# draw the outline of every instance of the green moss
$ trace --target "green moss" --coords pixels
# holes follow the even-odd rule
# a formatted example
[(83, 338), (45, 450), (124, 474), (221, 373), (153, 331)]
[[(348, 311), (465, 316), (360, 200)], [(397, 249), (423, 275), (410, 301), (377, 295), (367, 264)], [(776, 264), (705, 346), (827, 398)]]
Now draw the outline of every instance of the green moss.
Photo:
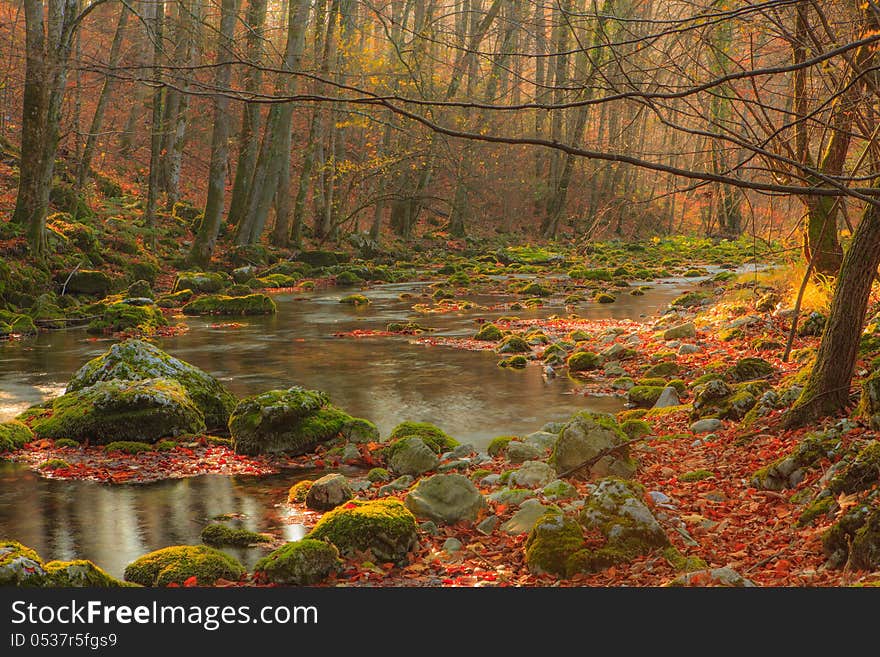
[(631, 439), (639, 438), (643, 436), (650, 435), (652, 431), (650, 424), (643, 420), (635, 419), (630, 419), (625, 421), (620, 425), (620, 429)]
[(594, 301), (601, 304), (607, 304), (616, 302), (616, 297), (608, 293), (603, 292), (595, 295), (593, 298)]
[(554, 362), (554, 364), (558, 362), (564, 362), (568, 355), (568, 352), (558, 344), (550, 344), (544, 351), (542, 355), (542, 360), (545, 362)]
[(161, 452), (174, 450), (178, 445), (178, 443), (174, 441), (170, 440), (162, 440), (155, 444), (155, 450)]
[(0, 452), (9, 451), (13, 451), (19, 449), (32, 440), (33, 436), (33, 432), (28, 426), (21, 422), (13, 420), (8, 422), (0, 423)]
[(603, 268), (593, 268), (577, 267), (569, 270), (568, 275), (577, 280), (604, 281), (609, 281), (613, 280), (614, 276), (611, 270)]
[(626, 391), (635, 386), (635, 381), (631, 377), (627, 376), (623, 376), (614, 379), (611, 383), (612, 388), (619, 390)]
[(290, 487), (288, 494), (288, 503), (293, 504), (293, 503), (304, 504), (309, 491), (314, 482), (311, 480), (302, 480)]
[(478, 468), (470, 473), (470, 479), (475, 482), (478, 482), (488, 475), (492, 474), (491, 470), (483, 468)]
[(670, 305), (676, 308), (688, 308), (702, 305), (703, 301), (709, 298), (709, 294), (702, 292), (687, 292), (675, 298)]
[(565, 305), (576, 305), (584, 302), (586, 299), (583, 294), (572, 294), (565, 297), (564, 302)]
[(213, 523), (206, 526), (202, 531), (200, 535), (202, 542), (208, 545), (217, 547), (230, 546), (246, 547), (253, 544), (269, 542), (271, 539), (266, 535), (239, 528), (232, 528), (226, 525), (218, 523)]
[(188, 289), (194, 292), (207, 293), (215, 293), (220, 291), (230, 282), (226, 275), (221, 273), (207, 272), (180, 272), (177, 276), (173, 287), (172, 292), (176, 292)]
[(0, 331), (0, 334), (7, 334), (12, 333), (22, 335), (31, 335), (37, 333), (38, 330), (33, 320), (30, 316), (24, 314), (20, 314), (3, 310), (0, 310), (0, 322), (7, 325), (8, 329), (4, 331)]
[(359, 294), (354, 294), (345, 296), (340, 299), (340, 303), (342, 303), (357, 306), (365, 306), (371, 303), (370, 299), (363, 295)]
[(388, 482), (391, 478), (391, 473), (385, 468), (378, 467), (376, 468), (372, 468), (367, 474), (367, 479), (371, 482)]
[(496, 348), (497, 353), (527, 353), (531, 352), (531, 348), (527, 341), (523, 337), (516, 335), (510, 335), (505, 337)]
[(66, 292), (72, 294), (80, 294), (90, 296), (104, 297), (112, 290), (113, 281), (105, 272), (94, 270), (81, 269), (70, 275), (67, 284)]
[(513, 440), (518, 440), (517, 436), (506, 436), (499, 436), (492, 439), (489, 444), (487, 450), (489, 455), (493, 457), (500, 457), (505, 451), (509, 442)]
[(191, 300), (194, 294), (192, 290), (185, 289), (174, 293), (162, 295), (157, 299), (157, 305), (162, 308), (174, 308), (182, 306), (186, 303)]
[(714, 380), (722, 380), (724, 376), (720, 373), (714, 372), (709, 372), (698, 377), (691, 382), (690, 387), (692, 388), (696, 386), (704, 384)]
[(645, 375), (647, 377), (665, 377), (677, 375), (681, 372), (680, 366), (675, 361), (668, 361), (655, 364), (646, 370)]
[(66, 469), (70, 468), (70, 464), (66, 461), (62, 459), (57, 458), (53, 458), (45, 461), (38, 465), (38, 469), (43, 470), (55, 470)]
[(342, 563), (339, 557), (339, 552), (335, 546), (324, 541), (306, 538), (299, 541), (288, 543), (258, 561), (254, 568), (255, 574), (273, 583), (285, 585), (305, 586), (317, 584), (341, 569)]
[(353, 556), (363, 552), (370, 551), (376, 561), (400, 563), (407, 561), (408, 554), (417, 542), (417, 525), (415, 517), (401, 502), (395, 499), (383, 499), (372, 501), (350, 501), (325, 514), (306, 538), (328, 541), (337, 547), (342, 555)]
[(56, 448), (77, 448), (80, 446), (79, 443), (73, 440), (65, 438), (61, 438), (56, 440), (54, 444)]
[(528, 365), (528, 360), (525, 356), (518, 354), (499, 360), (497, 366), (504, 368), (514, 368), (519, 369), (524, 368)]
[(47, 574), (48, 578), (47, 586), (62, 588), (78, 587), (99, 588), (107, 588), (126, 587), (131, 585), (114, 578), (90, 561), (84, 560), (76, 560), (72, 561), (52, 561), (45, 563), (43, 567)]
[(124, 572), (124, 580), (147, 586), (166, 586), (172, 582), (182, 586), (190, 577), (195, 577), (198, 584), (202, 586), (211, 586), (219, 579), (238, 581), (245, 571), (239, 562), (231, 556), (207, 546), (171, 546), (146, 554), (128, 565)]
[(474, 340), (496, 342), (501, 340), (504, 336), (502, 331), (494, 324), (489, 322), (483, 324), (473, 337)]
[(105, 444), (120, 440), (155, 442), (160, 438), (187, 433), (201, 434), (205, 431), (204, 415), (183, 387), (176, 381), (169, 379), (150, 379), (136, 381), (114, 380), (100, 381), (91, 386), (69, 392), (51, 401), (51, 414), (30, 420), (35, 436), (42, 438), (68, 438), (82, 442), (88, 440), (95, 444)]
[(586, 351), (572, 353), (567, 360), (567, 366), (571, 372), (587, 371), (597, 369), (601, 363), (601, 357), (592, 352)]
[(251, 294), (246, 296), (236, 297), (221, 295), (212, 295), (200, 297), (186, 304), (181, 311), (186, 315), (233, 315), (238, 316), (275, 314), (277, 310), (274, 301), (264, 294)]
[(663, 556), (671, 566), (680, 572), (689, 572), (706, 569), (708, 565), (702, 558), (695, 556), (685, 556), (674, 546), (669, 546), (662, 551)]
[(730, 381), (741, 382), (765, 378), (772, 375), (775, 371), (774, 367), (764, 359), (752, 357), (747, 357), (741, 359), (727, 371), (725, 375)]
[(105, 306), (102, 315), (92, 320), (87, 327), (87, 332), (94, 333), (127, 331), (135, 329), (145, 333), (153, 333), (156, 329), (169, 325), (161, 311), (155, 305), (136, 305), (123, 302), (110, 304)]
[(114, 441), (105, 445), (104, 450), (107, 452), (117, 451), (132, 455), (153, 450), (153, 446), (144, 442), (132, 441)]
[(394, 428), (389, 436), (389, 443), (405, 437), (414, 436), (418, 437), (437, 454), (450, 450), (457, 446), (459, 442), (434, 425), (429, 423), (405, 421), (399, 424)]
[(686, 482), (695, 482), (714, 477), (714, 473), (708, 470), (702, 469), (699, 469), (687, 472), (678, 476), (679, 481)]
[(679, 395), (683, 394), (687, 389), (687, 384), (681, 379), (674, 379), (667, 382), (666, 385), (668, 387), (673, 387)]
[(829, 495), (818, 498), (809, 504), (800, 515), (797, 522), (798, 526), (802, 527), (811, 523), (817, 518), (824, 516), (828, 516), (837, 507), (835, 498)]
[(465, 271), (458, 271), (449, 276), (447, 280), (447, 284), (454, 286), (468, 286), (471, 282), (470, 278)]
[(663, 377), (657, 378), (652, 377), (650, 378), (642, 378), (637, 381), (637, 385), (643, 386), (666, 387), (666, 381)]
[(828, 485), (829, 490), (836, 494), (842, 493), (851, 494), (869, 489), (880, 482), (880, 442), (873, 440), (865, 445), (846, 465), (841, 471), (832, 478)]
[(704, 276), (707, 272), (701, 269), (692, 268), (685, 271), (682, 276), (686, 278), (694, 278)]
[(659, 398), (665, 386), (644, 386), (640, 385), (632, 388), (627, 392), (627, 399), (630, 403), (642, 408), (652, 408)]
[[(644, 417), (647, 419), (656, 419), (663, 418), (669, 415), (688, 410), (690, 406), (683, 404), (680, 405), (663, 407), (659, 408), (651, 408), (646, 410)], [(685, 436), (689, 434), (681, 434)]]
[(47, 580), (42, 560), (34, 550), (14, 540), (0, 540), (0, 586), (35, 587), (45, 586)]
[[(295, 287), (301, 278), (296, 275), (290, 275), (279, 273), (271, 273), (255, 279), (248, 281), (248, 287), (255, 289), (275, 289)], [(229, 295), (228, 289), (225, 294)]]
[(582, 569), (575, 555), (584, 549), (585, 543), (582, 529), (576, 521), (566, 517), (557, 510), (548, 510), (538, 521), (530, 532), (525, 544), (525, 557), (528, 568), (532, 573), (554, 575), (560, 577), (569, 577)]

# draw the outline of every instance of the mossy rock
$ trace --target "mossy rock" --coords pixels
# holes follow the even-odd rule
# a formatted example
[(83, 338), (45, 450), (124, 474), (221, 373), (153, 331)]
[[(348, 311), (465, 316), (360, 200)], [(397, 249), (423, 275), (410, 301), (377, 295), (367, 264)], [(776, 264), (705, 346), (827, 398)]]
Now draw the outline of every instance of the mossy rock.
[(148, 379), (136, 381), (114, 379), (109, 381), (99, 381), (93, 385), (64, 394), (51, 401), (51, 413), (30, 420), (35, 437), (53, 439), (62, 438), (102, 445), (121, 440), (153, 443), (162, 438), (188, 433), (200, 434), (205, 431), (204, 415), (181, 384), (171, 379)]
[(742, 382), (766, 378), (772, 375), (776, 370), (770, 363), (763, 359), (754, 357), (747, 357), (739, 360), (724, 374), (729, 381)]
[(199, 297), (183, 306), (182, 312), (186, 315), (220, 315), (241, 316), (275, 314), (277, 310), (275, 302), (265, 294), (251, 294), (244, 296), (212, 295)]
[(678, 476), (678, 480), (682, 482), (695, 482), (714, 477), (716, 475), (711, 471), (703, 469), (698, 469), (684, 473)]
[(174, 293), (159, 296), (156, 303), (161, 308), (176, 308), (182, 306), (192, 299), (194, 295), (193, 290), (185, 289)]
[(391, 480), (392, 476), (388, 470), (380, 467), (369, 469), (367, 476), (368, 481), (375, 483), (383, 483)]
[(436, 453), (439, 454), (453, 449), (460, 444), (459, 442), (447, 434), (440, 428), (432, 424), (424, 422), (418, 422), (404, 421), (395, 426), (389, 436), (389, 443), (410, 436), (414, 436), (419, 438)]
[(126, 296), (130, 298), (141, 298), (154, 299), (155, 296), (150, 283), (146, 280), (140, 279), (129, 285), (126, 292)]
[(209, 546), (171, 546), (154, 551), (138, 558), (125, 568), (124, 580), (145, 586), (166, 586), (173, 583), (182, 585), (192, 577), (196, 578), (197, 585), (210, 586), (220, 579), (238, 581), (245, 572), (245, 568), (234, 558)]
[(474, 340), (496, 342), (502, 340), (504, 336), (503, 332), (494, 324), (489, 322), (483, 324), (473, 337)]
[(493, 457), (500, 457), (505, 451), (509, 442), (519, 439), (517, 436), (499, 436), (492, 439), (489, 444), (487, 450), (489, 455)]
[(586, 331), (580, 330), (576, 330), (568, 333), (567, 339), (571, 342), (575, 343), (591, 340), (591, 336)]
[(187, 289), (195, 292), (212, 294), (220, 291), (232, 281), (226, 274), (217, 272), (180, 272), (177, 276), (171, 292), (176, 292)]
[(67, 387), (67, 392), (76, 391), (99, 382), (116, 379), (137, 380), (157, 378), (172, 379), (181, 384), (204, 415), (204, 422), (208, 429), (226, 428), (231, 410), (235, 405), (235, 399), (218, 380), (197, 367), (173, 357), (150, 343), (140, 340), (127, 340), (110, 347), (108, 351), (84, 364), (74, 375)]
[(40, 587), (45, 585), (48, 579), (42, 560), (34, 550), (14, 540), (0, 540), (0, 586), (33, 587)]
[(36, 334), (38, 330), (33, 320), (29, 315), (0, 310), (0, 323), (4, 324), (9, 328), (5, 331), (0, 332), (0, 335), (16, 334), (21, 335), (31, 335)]
[(406, 496), (405, 505), (416, 517), (433, 520), (438, 523), (446, 523), (451, 524), (462, 521), (474, 521), (485, 506), (485, 500), (473, 483), (466, 477), (460, 474), (438, 474), (421, 480)]
[(107, 444), (104, 447), (105, 452), (110, 452), (117, 451), (132, 455), (153, 450), (153, 446), (147, 443), (135, 441), (114, 441)]
[(574, 372), (586, 371), (598, 369), (601, 364), (602, 358), (594, 352), (584, 351), (572, 353), (566, 361), (569, 371)]
[(638, 407), (649, 409), (655, 405), (666, 386), (638, 385), (631, 388), (627, 391), (627, 398), (628, 402)]
[(631, 440), (643, 437), (651, 434), (652, 430), (651, 425), (646, 421), (638, 419), (628, 419), (620, 424), (620, 428)]
[(359, 294), (354, 294), (345, 296), (340, 299), (340, 303), (347, 304), (355, 306), (366, 306), (371, 303), (370, 299), (363, 295)]
[(586, 412), (582, 412), (575, 415), (562, 429), (552, 451), (550, 462), (555, 468), (557, 474), (565, 473), (607, 450), (614, 450), (593, 464), (587, 473), (581, 468), (572, 475), (583, 477), (599, 477), (611, 474), (626, 477), (632, 476), (636, 469), (636, 464), (630, 457), (628, 448), (624, 446), (628, 439), (614, 419), (608, 416)]
[(333, 545), (324, 541), (306, 538), (299, 541), (288, 543), (258, 561), (254, 568), (255, 574), (269, 582), (282, 585), (307, 586), (320, 583), (340, 570), (343, 564), (339, 557), (339, 550)]
[(316, 268), (323, 267), (328, 267), (345, 262), (350, 258), (347, 254), (323, 250), (313, 250), (311, 251), (303, 251), (297, 257), (298, 260)]
[(233, 528), (220, 523), (213, 523), (206, 526), (202, 531), (200, 535), (201, 541), (207, 545), (217, 547), (230, 546), (245, 547), (255, 544), (269, 542), (270, 538), (266, 535), (239, 528)]
[(134, 304), (128, 300), (106, 305), (101, 316), (94, 319), (87, 325), (87, 332), (94, 333), (129, 331), (135, 329), (145, 333), (151, 333), (160, 328), (167, 326), (168, 322), (159, 308), (151, 304), (145, 305)]
[(825, 315), (817, 312), (812, 312), (805, 320), (800, 323), (797, 330), (798, 336), (802, 337), (811, 336), (819, 336), (823, 333), (827, 319)]
[(296, 386), (286, 390), (273, 390), (244, 399), (234, 408), (229, 420), (229, 430), (235, 442), (236, 453), (252, 455), (285, 453), (291, 455), (303, 454), (311, 451), (320, 444), (337, 438), (347, 424), (353, 420), (352, 416), (331, 405), (329, 398), (325, 393)]
[(658, 363), (648, 368), (644, 373), (645, 377), (665, 377), (677, 375), (681, 373), (681, 367), (675, 361), (667, 361)]
[(531, 347), (523, 337), (516, 335), (509, 335), (504, 338), (496, 348), (497, 353), (502, 354), (531, 353)]
[(13, 420), (8, 422), (0, 423), (0, 453), (19, 449), (32, 440), (34, 435), (32, 431), (28, 426), (21, 422)]
[(835, 474), (828, 484), (828, 489), (835, 494), (851, 494), (869, 489), (880, 483), (880, 443), (876, 440), (871, 440), (863, 446), (853, 458), (847, 460), (846, 464), (842, 470)]
[(113, 289), (113, 280), (105, 273), (101, 271), (84, 269), (81, 269), (69, 275), (69, 280), (66, 280), (67, 285), (65, 291), (70, 294), (80, 294), (88, 296), (104, 297)]
[(559, 577), (569, 577), (579, 572), (579, 562), (574, 557), (585, 549), (583, 529), (576, 521), (563, 515), (559, 510), (549, 510), (539, 519), (530, 532), (525, 544), (525, 561), (530, 572), (540, 575), (553, 575)]
[(874, 571), (880, 569), (880, 508), (862, 503), (852, 508), (843, 515), (822, 535), (823, 551), (828, 559), (828, 565), (832, 567), (841, 567), (847, 564), (855, 570)]
[(709, 295), (703, 292), (687, 292), (675, 298), (670, 304), (673, 308), (689, 308), (702, 305), (709, 297)]
[(528, 364), (528, 359), (520, 353), (506, 358), (502, 359), (497, 363), (498, 367), (520, 369), (525, 368)]
[[(300, 279), (298, 276), (288, 275), (280, 273), (271, 273), (255, 279), (250, 279), (246, 282), (250, 288), (260, 289), (264, 288), (271, 289), (289, 288), (296, 286)], [(230, 295), (228, 288), (225, 292), (226, 295), (236, 296), (238, 295)]]
[(602, 293), (596, 294), (593, 298), (594, 301), (601, 304), (608, 304), (616, 302), (616, 297), (611, 294), (602, 292)]
[(45, 563), (43, 567), (47, 575), (48, 580), (46, 585), (55, 588), (109, 588), (128, 587), (132, 585), (114, 578), (92, 562), (87, 560), (75, 560), (71, 561), (52, 561)]
[(58, 470), (66, 470), (70, 468), (70, 464), (66, 460), (58, 458), (52, 458), (41, 463), (36, 467), (41, 470), (53, 471)]
[(409, 553), (418, 541), (416, 517), (397, 499), (383, 499), (372, 501), (361, 501), (353, 500), (323, 515), (306, 538), (331, 542), (341, 554), (352, 557), (369, 550), (376, 562), (407, 563)]
[(309, 490), (314, 482), (311, 480), (302, 480), (291, 486), (288, 492), (288, 503), (297, 503), (301, 504), (305, 503)]
[(517, 291), (519, 294), (534, 297), (546, 297), (551, 296), (552, 290), (540, 283), (536, 282), (527, 282), (519, 287)]

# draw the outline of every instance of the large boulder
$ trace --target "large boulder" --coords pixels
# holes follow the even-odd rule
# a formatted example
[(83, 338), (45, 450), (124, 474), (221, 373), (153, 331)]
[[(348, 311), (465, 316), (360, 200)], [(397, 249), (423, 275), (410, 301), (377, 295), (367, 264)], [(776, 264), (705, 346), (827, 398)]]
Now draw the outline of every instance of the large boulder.
[(245, 572), (241, 564), (234, 558), (216, 549), (202, 545), (197, 546), (173, 546), (160, 549), (139, 557), (125, 568), (124, 580), (145, 586), (167, 586), (171, 584), (182, 585), (194, 577), (197, 584), (203, 586), (210, 586), (220, 579), (231, 581), (238, 581)]
[(242, 296), (214, 295), (201, 296), (183, 306), (182, 311), (184, 315), (225, 315), (240, 316), (274, 314), (277, 310), (276, 305), (272, 299), (264, 294), (259, 293)]
[(2, 540), (0, 544), (0, 586), (37, 587), (45, 585), (47, 578), (47, 574), (43, 566), (42, 560), (36, 552), (16, 541)]
[(330, 510), (351, 499), (353, 495), (351, 488), (346, 477), (336, 472), (322, 477), (312, 483), (306, 496), (306, 506), (311, 509), (322, 511)]
[(72, 294), (80, 294), (90, 296), (104, 297), (109, 293), (112, 287), (112, 280), (105, 272), (94, 270), (77, 270), (69, 276), (69, 280), (66, 281), (66, 285), (65, 292)]
[(135, 441), (153, 443), (162, 438), (175, 436), (185, 433), (203, 433), (205, 429), (204, 415), (181, 384), (171, 379), (149, 379), (134, 381), (113, 379), (69, 392), (41, 406), (30, 409), (22, 415), (29, 419), (36, 438), (66, 438), (82, 442), (87, 440), (93, 444), (106, 444), (116, 441)]
[(579, 555), (585, 551), (585, 543), (583, 529), (574, 519), (565, 516), (557, 509), (551, 509), (538, 519), (530, 532), (525, 545), (525, 557), (528, 568), (533, 574), (548, 574), (560, 577), (569, 577), (579, 571)]
[(530, 488), (542, 487), (554, 480), (556, 477), (556, 472), (553, 467), (541, 461), (526, 461), (519, 468), (510, 474), (510, 484)]
[(112, 345), (106, 353), (89, 361), (76, 372), (67, 387), (67, 392), (73, 392), (101, 381), (120, 379), (132, 381), (157, 378), (172, 379), (181, 384), (204, 415), (204, 421), (208, 429), (225, 428), (236, 400), (217, 379), (198, 368), (171, 356), (152, 344), (141, 340), (132, 339)]
[(337, 438), (356, 419), (331, 404), (328, 396), (324, 392), (294, 386), (286, 390), (274, 390), (244, 399), (234, 408), (229, 421), (229, 429), (235, 445), (236, 452), (249, 455), (285, 453), (291, 455), (303, 454), (314, 450), (318, 445)]
[(439, 464), (439, 459), (436, 453), (420, 438), (416, 436), (407, 436), (396, 441), (388, 449), (388, 464), (395, 473), (402, 475), (418, 475), (436, 469)]
[(612, 418), (605, 416), (585, 412), (575, 415), (564, 427), (554, 448), (551, 459), (557, 474), (566, 472), (612, 448), (617, 448), (593, 464), (588, 471), (578, 470), (577, 475), (588, 477), (599, 477), (611, 475), (627, 478), (635, 474), (636, 466), (634, 460), (630, 458), (628, 448), (622, 445), (628, 441), (627, 437)]
[(177, 292), (186, 289), (188, 289), (194, 292), (213, 293), (218, 292), (226, 286), (230, 282), (226, 274), (217, 272), (180, 272), (176, 278), (172, 292)]
[(406, 507), (418, 517), (451, 524), (465, 520), (474, 521), (477, 517), (478, 513), (485, 505), (485, 501), (481, 493), (467, 477), (459, 474), (438, 474), (421, 481), (408, 493), (405, 499)]
[(340, 553), (346, 556), (354, 556), (369, 551), (377, 562), (407, 563), (409, 551), (417, 544), (417, 526), (415, 517), (396, 498), (371, 501), (350, 501), (325, 514), (308, 535), (309, 539), (328, 541), (337, 547)]
[(317, 584), (339, 570), (342, 565), (337, 548), (328, 542), (306, 538), (299, 541), (288, 543), (259, 560), (254, 567), (255, 574), (269, 582), (284, 585), (305, 586)]

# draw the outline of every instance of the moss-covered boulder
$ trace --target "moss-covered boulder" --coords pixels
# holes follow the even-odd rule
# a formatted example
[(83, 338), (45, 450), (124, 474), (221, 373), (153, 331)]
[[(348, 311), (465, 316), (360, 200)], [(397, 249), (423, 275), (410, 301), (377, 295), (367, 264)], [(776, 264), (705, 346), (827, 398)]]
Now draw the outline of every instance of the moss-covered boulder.
[(792, 453), (782, 457), (755, 472), (750, 480), (750, 484), (757, 489), (764, 490), (780, 491), (797, 486), (803, 479), (808, 470), (816, 465), (821, 459), (832, 457), (840, 448), (841, 444), (840, 437), (833, 432), (829, 434), (820, 432), (807, 434)]
[(196, 367), (169, 355), (154, 345), (141, 340), (127, 340), (112, 346), (104, 354), (89, 361), (76, 372), (67, 387), (67, 392), (72, 392), (102, 381), (121, 379), (134, 381), (145, 379), (161, 378), (175, 380), (183, 386), (191, 398), (204, 414), (204, 421), (208, 429), (225, 428), (236, 400), (217, 379)]
[(628, 439), (612, 417), (584, 412), (576, 415), (567, 423), (560, 433), (552, 452), (551, 461), (557, 473), (564, 473), (596, 457), (606, 450), (617, 448), (593, 464), (589, 469), (577, 470), (573, 475), (583, 477), (600, 477), (612, 474), (621, 477), (631, 477), (636, 469), (636, 464), (630, 457), (628, 448), (624, 446)]
[(735, 420), (741, 420), (757, 403), (757, 398), (747, 383), (744, 387), (733, 388), (720, 379), (713, 379), (706, 382), (695, 398), (691, 415), (691, 419), (712, 418)]
[(726, 378), (731, 381), (738, 382), (748, 381), (765, 378), (772, 375), (776, 370), (770, 363), (763, 359), (754, 357), (747, 357), (739, 360), (731, 367), (726, 371)]
[(593, 352), (587, 351), (580, 351), (570, 355), (566, 362), (570, 372), (574, 372), (594, 370), (601, 366), (602, 358)]
[(417, 543), (417, 525), (415, 517), (402, 503), (395, 499), (383, 499), (372, 501), (361, 501), (353, 500), (323, 515), (306, 538), (331, 542), (344, 556), (355, 556), (368, 550), (377, 562), (407, 563), (409, 553)]
[(558, 509), (548, 511), (539, 519), (530, 532), (525, 544), (525, 559), (530, 572), (540, 575), (545, 574), (561, 577), (569, 577), (579, 571), (579, 560), (574, 557), (585, 549), (584, 531), (577, 521), (563, 515)]
[(269, 582), (283, 585), (306, 586), (320, 583), (340, 570), (342, 566), (337, 547), (322, 540), (306, 538), (299, 541), (288, 543), (258, 561), (254, 567), (255, 575)]
[(156, 302), (160, 308), (177, 308), (182, 306), (192, 299), (194, 294), (190, 289), (186, 289), (173, 293), (159, 296)]
[(627, 401), (635, 406), (639, 408), (652, 408), (656, 404), (666, 386), (658, 385), (635, 385), (627, 391)]
[(397, 440), (388, 447), (386, 451), (387, 461), (392, 471), (399, 475), (418, 475), (436, 469), (440, 462), (435, 450), (430, 447), (417, 435), (411, 435)]
[(230, 281), (226, 274), (215, 272), (179, 272), (173, 287), (172, 292), (177, 292), (186, 289), (202, 293), (216, 293), (223, 289)]
[(663, 333), (663, 339), (668, 341), (671, 340), (679, 340), (688, 338), (692, 338), (696, 336), (696, 328), (693, 322), (687, 322), (666, 329)]
[(485, 500), (480, 492), (468, 478), (459, 474), (437, 474), (421, 481), (408, 493), (405, 499), (406, 507), (417, 517), (450, 524), (465, 520), (472, 521), (476, 519), (479, 512), (485, 505)]
[[(872, 488), (880, 482), (880, 441), (872, 440), (864, 444), (852, 458), (846, 459), (844, 466), (837, 471), (828, 483), (828, 489), (837, 496), (842, 493), (849, 495)], [(828, 440), (829, 444), (834, 439), (833, 437)]]
[(327, 511), (337, 507), (353, 497), (353, 492), (347, 478), (343, 475), (336, 473), (330, 473), (313, 482), (308, 491), (305, 501), (308, 508), (320, 511)]
[(21, 448), (33, 438), (33, 432), (28, 426), (21, 422), (12, 420), (14, 421), (0, 423), (0, 453), (8, 451), (13, 451)]
[(175, 436), (185, 433), (203, 433), (205, 429), (204, 415), (180, 383), (171, 379), (148, 379), (136, 381), (113, 379), (69, 392), (52, 400), (45, 409), (36, 409), (21, 416), (28, 419), (36, 437), (53, 439), (66, 438), (81, 442), (88, 441), (93, 444), (105, 444), (122, 440), (154, 443), (162, 438)]
[(210, 586), (220, 579), (238, 581), (245, 572), (243, 566), (234, 558), (216, 549), (203, 546), (171, 546), (154, 551), (138, 558), (125, 568), (124, 580), (145, 586), (166, 586), (172, 583), (182, 585), (194, 576), (198, 585)]
[(278, 310), (273, 300), (264, 294), (249, 294), (244, 296), (210, 295), (199, 297), (183, 306), (182, 311), (184, 315), (220, 315), (241, 316), (275, 314)]
[(0, 586), (35, 587), (44, 586), (48, 578), (41, 559), (35, 551), (14, 540), (0, 540)]
[(112, 279), (105, 273), (101, 271), (80, 269), (72, 274), (67, 282), (65, 292), (72, 294), (80, 294), (89, 296), (104, 297), (111, 291), (113, 283)]
[(130, 284), (127, 290), (126, 296), (130, 298), (142, 298), (152, 299), (156, 298), (151, 285), (147, 280), (140, 279)]
[(661, 378), (678, 375), (681, 371), (681, 367), (674, 361), (664, 361), (653, 365), (644, 372), (644, 377), (648, 378), (657, 377), (661, 377)]
[(313, 267), (329, 267), (348, 260), (347, 255), (330, 251), (320, 250), (313, 250), (311, 251), (303, 251), (297, 256), (297, 260), (305, 263)]
[(45, 563), (43, 567), (47, 575), (47, 582), (45, 586), (69, 588), (75, 587), (80, 588), (109, 588), (126, 587), (131, 585), (114, 578), (92, 562), (87, 560), (75, 560), (71, 561), (52, 561)]
[(415, 436), (419, 438), (437, 454), (453, 449), (460, 444), (459, 442), (447, 434), (440, 428), (432, 424), (425, 422), (418, 422), (404, 421), (395, 426), (389, 436), (389, 441), (394, 441), (409, 436)]
[(285, 453), (291, 455), (299, 455), (311, 451), (320, 444), (334, 439), (341, 435), (343, 428), (355, 418), (332, 405), (328, 396), (320, 391), (308, 390), (295, 386), (287, 390), (274, 390), (244, 399), (234, 409), (229, 420), (229, 429), (235, 445), (236, 452), (249, 455)]
[(0, 324), (4, 324), (9, 329), (0, 333), (0, 335), (16, 334), (23, 335), (31, 335), (37, 333), (37, 328), (32, 318), (28, 315), (15, 313), (10, 311), (0, 310)]
[(271, 539), (266, 535), (240, 528), (231, 527), (221, 523), (211, 523), (204, 528), (200, 535), (200, 539), (207, 545), (217, 547), (231, 546), (238, 547), (246, 547), (254, 544), (265, 543)]
[(494, 324), (489, 322), (483, 324), (473, 337), (473, 340), (495, 342), (500, 341), (504, 336), (501, 330)]
[(159, 308), (151, 303), (147, 304), (134, 303), (135, 299), (127, 299), (122, 301), (104, 306), (102, 313), (88, 324), (87, 332), (95, 334), (109, 332), (116, 332), (136, 330), (146, 333), (152, 333), (159, 328), (167, 326), (168, 322)]
[(831, 567), (842, 567), (848, 564), (852, 569), (874, 571), (880, 568), (880, 508), (870, 504), (872, 495), (865, 503), (861, 503), (852, 508), (839, 518), (822, 536), (823, 550)]
[(509, 335), (503, 339), (496, 348), (497, 353), (502, 354), (530, 353), (531, 347), (523, 337), (516, 335)]

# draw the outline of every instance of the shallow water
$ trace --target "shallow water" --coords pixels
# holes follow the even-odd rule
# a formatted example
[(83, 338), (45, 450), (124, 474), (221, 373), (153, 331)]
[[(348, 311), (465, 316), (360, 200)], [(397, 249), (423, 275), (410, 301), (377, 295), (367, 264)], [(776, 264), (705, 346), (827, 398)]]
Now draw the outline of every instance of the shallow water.
[[(340, 408), (376, 423), (384, 436), (402, 420), (433, 422), (461, 441), (483, 448), (494, 435), (531, 433), (548, 421), (564, 420), (579, 410), (616, 411), (623, 407), (619, 399), (572, 394), (578, 384), (564, 376), (545, 381), (538, 366), (515, 370), (497, 368), (497, 354), (415, 344), (412, 337), (338, 338), (332, 334), (357, 329), (383, 329), (389, 321), (415, 321), (438, 330), (433, 335), (469, 336), (475, 331), (475, 319), (511, 314), (524, 318), (568, 314), (558, 301), (537, 309), (517, 312), (472, 310), (440, 315), (421, 315), (410, 310), (413, 303), (430, 299), (399, 300), (400, 292), (421, 293), (423, 284), (385, 284), (363, 292), (374, 302), (363, 311), (338, 302), (343, 293), (339, 288), (307, 294), (275, 296), (279, 311), (276, 316), (238, 319), (240, 329), (216, 328), (217, 318), (177, 318), (190, 326), (188, 333), (158, 341), (163, 349), (214, 374), (238, 397), (293, 385), (325, 390)], [(117, 577), (135, 557), (166, 545), (196, 543), (201, 530), (216, 514), (235, 514), (242, 527), (257, 531), (273, 531), (293, 541), (302, 536), (303, 528), (283, 501), (295, 477), (206, 476), (141, 485), (110, 486), (89, 482), (46, 480), (20, 465), (0, 460), (0, 538), (14, 538), (34, 548), (46, 559), (89, 558)], [(73, 372), (87, 360), (104, 352), (114, 340), (90, 340), (81, 329), (43, 333), (33, 339), (0, 344), (0, 421), (11, 418), (28, 406), (61, 393)], [(576, 309), (583, 318), (641, 319), (660, 310), (695, 281), (678, 280), (656, 284), (640, 298), (621, 293), (616, 304), (589, 304)], [(253, 549), (229, 551), (250, 567), (264, 552)], [(511, 298), (473, 297), (481, 305), (496, 304)]]

